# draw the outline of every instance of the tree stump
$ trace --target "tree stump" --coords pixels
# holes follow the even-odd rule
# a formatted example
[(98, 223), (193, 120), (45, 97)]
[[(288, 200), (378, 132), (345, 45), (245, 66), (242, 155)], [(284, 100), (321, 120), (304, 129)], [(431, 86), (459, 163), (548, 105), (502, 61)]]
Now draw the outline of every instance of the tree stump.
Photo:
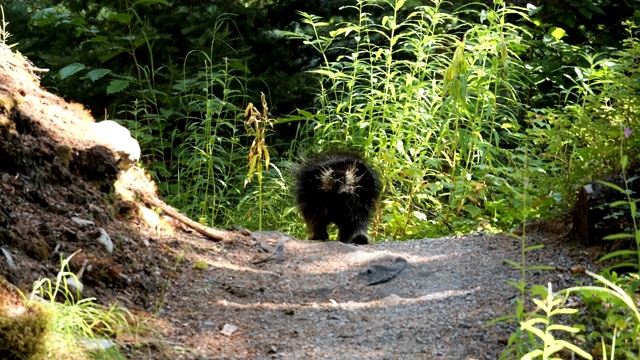
[[(626, 195), (618, 190), (596, 181), (582, 187), (579, 192), (577, 201), (574, 206), (573, 223), (574, 234), (585, 244), (592, 245), (602, 243), (604, 236), (620, 233), (633, 233), (633, 224), (630, 210), (628, 205), (611, 207), (610, 204), (617, 201), (627, 201)], [(640, 195), (640, 180), (637, 166), (632, 166), (627, 173), (628, 184), (632, 199), (637, 199)], [(621, 173), (606, 177), (603, 180), (625, 189), (624, 178)]]

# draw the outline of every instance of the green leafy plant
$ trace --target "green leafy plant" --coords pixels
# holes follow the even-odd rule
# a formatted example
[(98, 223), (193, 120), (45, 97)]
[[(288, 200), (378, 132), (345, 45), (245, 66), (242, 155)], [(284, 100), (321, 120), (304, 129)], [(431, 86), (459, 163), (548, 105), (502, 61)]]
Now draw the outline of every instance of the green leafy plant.
[(600, 261), (604, 261), (615, 258), (620, 258), (624, 259), (633, 258), (632, 262), (626, 261), (614, 265), (606, 269), (609, 271), (616, 268), (623, 267), (630, 267), (638, 269), (640, 262), (640, 233), (638, 230), (637, 217), (638, 219), (637, 206), (637, 200), (633, 198), (629, 186), (629, 180), (626, 174), (628, 163), (628, 157), (622, 154), (621, 165), (622, 176), (624, 181), (624, 188), (610, 182), (600, 181), (600, 182), (624, 195), (626, 199), (613, 202), (609, 205), (613, 212), (618, 208), (626, 209), (630, 213), (631, 227), (631, 232), (625, 233), (612, 234), (604, 237), (604, 240), (632, 240), (634, 244), (634, 248), (617, 250), (609, 253), (601, 258)]
[[(606, 360), (606, 353), (611, 354), (611, 360), (616, 352), (627, 358), (637, 358), (639, 353), (638, 348), (638, 337), (640, 333), (640, 315), (634, 293), (638, 280), (637, 273), (628, 277), (618, 278), (616, 274), (612, 276), (612, 281), (600, 275), (587, 271), (588, 275), (595, 279), (603, 285), (577, 286), (562, 290), (559, 294), (568, 294), (572, 293), (579, 294), (584, 300), (590, 314), (588, 318), (594, 323), (590, 326), (595, 329), (586, 340), (600, 340), (601, 346), (601, 353)], [(627, 290), (613, 282), (626, 286)]]
[(95, 302), (94, 298), (80, 298), (79, 287), (80, 282), (74, 273), (70, 272), (68, 264), (75, 253), (67, 258), (61, 260), (61, 266), (55, 280), (44, 278), (35, 282), (31, 293), (27, 299), (27, 304), (36, 303), (42, 306), (51, 316), (48, 326), (49, 337), (45, 343), (45, 347), (49, 358), (59, 358), (76, 359), (87, 358), (93, 350), (86, 347), (87, 342), (98, 339), (110, 339), (132, 331), (131, 325), (134, 319), (130, 312), (122, 307), (115, 305), (105, 307)]
[(207, 270), (209, 266), (207, 262), (205, 261), (196, 261), (198, 262), (194, 263), (194, 268), (198, 269), (199, 270)]
[[(8, 32), (7, 27), (9, 23), (5, 21), (5, 15), (3, 6), (0, 6), (0, 40), (3, 44), (7, 44), (7, 42), (8, 38), (12, 36), (12, 34)], [(16, 45), (14, 44), (13, 45), (9, 45), (7, 46), (12, 47)]]
[(533, 301), (539, 310), (544, 313), (540, 316), (535, 316), (521, 323), (521, 329), (531, 333), (538, 339), (541, 344), (542, 349), (535, 349), (525, 354), (521, 359), (526, 360), (541, 359), (545, 360), (550, 359), (560, 359), (553, 355), (561, 351), (568, 350), (586, 359), (592, 359), (592, 356), (577, 346), (565, 340), (559, 339), (554, 335), (557, 332), (563, 332), (573, 334), (580, 331), (578, 328), (555, 323), (553, 322), (552, 317), (560, 315), (569, 315), (578, 312), (578, 309), (566, 308), (561, 306), (566, 299), (555, 297), (549, 282), (546, 296), (543, 300), (534, 298)]
[[(574, 113), (581, 115), (570, 126), (577, 130), (573, 134), (565, 133), (562, 126), (557, 126), (566, 119), (552, 123), (563, 135), (566, 147), (553, 149), (553, 153), (563, 156), (568, 166), (563, 175), (567, 184), (573, 184), (586, 173), (586, 167), (597, 163), (601, 168), (610, 169), (614, 167), (606, 163), (619, 156), (623, 181), (622, 186), (607, 182), (601, 182), (618, 192), (625, 198), (609, 205), (612, 212), (629, 211), (631, 220), (630, 232), (610, 235), (604, 238), (609, 240), (632, 239), (636, 248), (615, 251), (602, 257), (602, 261), (612, 259), (636, 259), (632, 262), (617, 263), (603, 272), (610, 278), (586, 272), (605, 286), (580, 286), (562, 290), (560, 294), (579, 293), (586, 305), (586, 310), (580, 312), (581, 316), (573, 318), (584, 328), (595, 329), (585, 336), (578, 336), (584, 344), (592, 347), (597, 354), (597, 341), (602, 345), (600, 353), (606, 360), (609, 353), (612, 359), (616, 354), (637, 359), (638, 313), (633, 295), (638, 287), (637, 274), (630, 274), (619, 278), (612, 268), (623, 266), (637, 268), (638, 260), (637, 224), (636, 202), (630, 189), (627, 173), (629, 158), (625, 152), (635, 153), (633, 142), (628, 140), (633, 134), (628, 124), (635, 124), (635, 111), (627, 105), (636, 102), (635, 86), (630, 81), (629, 75), (638, 72), (626, 58), (636, 52), (633, 40), (629, 40), (629, 50), (618, 55), (616, 59), (587, 56), (588, 69), (573, 68), (578, 76), (574, 81), (578, 84), (566, 93), (565, 99)], [(516, 339), (514, 347), (525, 345), (535, 350), (528, 351), (529, 358), (544, 357), (568, 347), (577, 354), (579, 349), (563, 340), (559, 340), (532, 325), (542, 320), (535, 320), (520, 329), (528, 332), (528, 338), (516, 333), (509, 339)], [(540, 139), (535, 132), (537, 127), (545, 124), (534, 118), (529, 134), (535, 139)], [(545, 312), (559, 304), (558, 299), (554, 302), (548, 299)], [(620, 72), (619, 63), (628, 65), (626, 75)], [(570, 332), (577, 330), (577, 325), (560, 329)], [(534, 342), (530, 334), (543, 340), (542, 344)], [(570, 103), (571, 96), (580, 99), (581, 103)], [(589, 147), (599, 148), (599, 152), (593, 152)], [(551, 137), (553, 142), (560, 138)], [(589, 176), (595, 176), (592, 169)], [(519, 352), (514, 351), (506, 352), (512, 354)], [(578, 314), (573, 309), (571, 314)], [(566, 120), (573, 119), (570, 115)]]
[[(526, 48), (523, 43), (526, 30), (505, 21), (506, 16), (528, 17), (517, 8), (498, 3), (492, 8), (482, 6), (462, 8), (452, 13), (440, 9), (443, 4), (439, 0), (407, 12), (404, 1), (359, 1), (348, 9), (359, 14), (356, 22), (344, 22), (334, 25), (312, 14), (301, 13), (307, 32), (286, 33), (319, 51), (323, 62), (313, 72), (321, 78), (321, 92), (317, 99), (318, 113), (310, 114), (314, 122), (314, 143), (321, 148), (344, 144), (360, 149), (375, 161), (384, 176), (386, 197), (372, 229), (397, 238), (441, 235), (454, 229), (463, 232), (471, 228), (496, 228), (506, 215), (509, 223), (516, 204), (504, 193), (522, 185), (520, 179), (511, 175), (522, 163), (517, 153), (501, 149), (505, 146), (518, 148), (524, 138), (519, 120), (519, 89), (525, 86), (524, 68), (518, 57)], [(481, 15), (479, 24), (465, 21), (467, 14), (474, 13)]]

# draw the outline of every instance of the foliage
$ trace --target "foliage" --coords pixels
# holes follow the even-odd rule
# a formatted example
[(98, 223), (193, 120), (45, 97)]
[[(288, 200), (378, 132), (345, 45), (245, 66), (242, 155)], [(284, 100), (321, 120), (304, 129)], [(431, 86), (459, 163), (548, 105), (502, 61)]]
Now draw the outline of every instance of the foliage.
[[(73, 254), (67, 258), (61, 260), (61, 267), (54, 282), (47, 278), (41, 279), (35, 282), (26, 304), (40, 304), (51, 317), (47, 330), (49, 335), (45, 346), (48, 358), (84, 359), (91, 357), (90, 353), (99, 351), (87, 348), (85, 344), (93, 339), (107, 339), (116, 337), (121, 334), (131, 332), (130, 324), (134, 317), (125, 308), (115, 305), (105, 307), (96, 303), (94, 298), (79, 299), (77, 285), (71, 286), (70, 283), (79, 284), (79, 279), (68, 268), (69, 261), (76, 254)], [(112, 354), (114, 349), (109, 350)]]
[[(226, 0), (211, 2), (188, 0), (167, 1), (163, 0), (134, 1), (102, 0), (5, 0), (8, 13), (20, 41), (19, 50), (39, 67), (52, 69), (43, 79), (44, 85), (88, 106), (96, 117), (117, 113), (119, 107), (130, 103), (139, 96), (126, 90), (143, 90), (150, 83), (157, 90), (166, 92), (181, 75), (182, 69), (192, 75), (202, 65), (193, 61), (181, 69), (182, 61), (190, 51), (202, 51), (215, 54), (216, 64), (225, 58), (240, 59), (240, 63), (252, 63), (253, 76), (249, 81), (253, 96), (258, 96), (261, 90), (267, 93), (264, 85), (269, 84), (268, 95), (277, 102), (271, 106), (285, 113), (290, 112), (312, 92), (308, 75), (300, 71), (306, 62), (296, 57), (305, 52), (293, 48), (269, 30), (281, 21), (282, 16), (276, 15), (266, 18), (269, 2), (250, 0)], [(70, 65), (67, 70), (81, 69), (63, 80), (59, 71)], [(145, 95), (154, 96), (154, 91), (148, 90)]]
[(540, 149), (539, 157), (553, 166), (546, 167), (547, 173), (541, 180), (557, 183), (557, 191), (564, 194), (572, 194), (571, 186), (588, 182), (593, 178), (607, 174), (618, 167), (617, 159), (622, 149), (632, 158), (640, 154), (640, 144), (636, 142), (620, 142), (620, 135), (624, 128), (634, 129), (640, 127), (640, 118), (637, 110), (639, 101), (637, 80), (638, 66), (634, 60), (639, 55), (637, 42), (632, 35), (636, 26), (628, 22), (629, 38), (625, 41), (626, 49), (608, 55), (600, 54), (592, 55), (583, 52), (581, 57), (588, 63), (585, 67), (575, 66), (566, 66), (564, 71), (575, 76), (566, 75), (575, 85), (563, 91), (564, 106), (534, 110), (530, 115), (532, 119), (528, 133)]
[[(594, 354), (613, 359), (615, 354), (633, 359), (637, 358), (639, 321), (635, 297), (638, 284), (636, 273), (620, 277), (610, 269), (621, 267), (638, 269), (640, 247), (636, 206), (637, 201), (630, 190), (629, 182), (636, 179), (628, 179), (629, 153), (638, 155), (637, 142), (633, 141), (633, 128), (638, 128), (638, 118), (633, 104), (637, 103), (637, 85), (632, 76), (638, 72), (638, 66), (631, 59), (637, 58), (637, 43), (633, 38), (634, 25), (627, 22), (630, 38), (624, 43), (628, 47), (625, 51), (617, 53), (615, 58), (589, 59), (589, 69), (573, 68), (578, 75), (577, 85), (569, 91), (579, 92), (575, 97), (581, 101), (570, 108), (581, 116), (563, 124), (572, 130), (565, 131), (558, 121), (554, 123), (563, 135), (563, 144), (572, 146), (561, 151), (557, 147), (548, 153), (569, 154), (568, 158), (586, 166), (576, 176), (567, 171), (566, 178), (570, 185), (588, 176), (594, 176), (594, 170), (586, 168), (596, 166), (604, 170), (616, 167), (609, 163), (617, 155), (620, 160), (619, 168), (625, 181), (623, 187), (607, 182), (602, 182), (624, 195), (626, 199), (609, 204), (612, 212), (621, 210), (629, 212), (632, 225), (630, 233), (613, 234), (604, 238), (609, 240), (634, 239), (635, 250), (618, 250), (604, 256), (601, 260), (618, 259), (630, 259), (634, 260), (614, 264), (603, 272), (610, 278), (587, 272), (605, 286), (580, 286), (563, 290), (564, 294), (579, 293), (587, 307), (576, 320), (581, 328), (594, 329), (585, 336), (578, 336), (579, 340), (593, 349)], [(527, 353), (531, 358), (540, 355), (549, 356), (545, 351), (556, 351), (569, 346), (574, 353), (582, 350), (563, 340), (559, 341), (525, 322), (527, 331), (545, 340), (543, 345), (535, 345), (530, 338), (516, 331), (509, 340), (515, 339), (518, 347), (511, 347), (505, 356), (517, 353), (524, 344), (535, 349)], [(589, 150), (589, 146), (596, 147), (599, 151)], [(549, 300), (546, 309), (553, 308)], [(577, 326), (564, 329), (575, 331)], [(599, 340), (601, 347), (594, 346)], [(522, 313), (519, 307), (515, 314)], [(567, 99), (572, 94), (566, 92)], [(583, 71), (589, 75), (582, 76)], [(557, 301), (554, 306), (561, 304)]]
[[(379, 233), (396, 238), (431, 236), (446, 233), (449, 223), (460, 233), (479, 226), (491, 229), (517, 220), (511, 215), (520, 202), (513, 194), (520, 185), (522, 164), (524, 135), (517, 116), (522, 110), (518, 100), (518, 88), (524, 86), (524, 68), (517, 55), (526, 49), (523, 36), (527, 30), (505, 21), (506, 16), (528, 17), (518, 9), (497, 5), (493, 8), (464, 8), (453, 14), (441, 11), (439, 1), (415, 9), (403, 19), (400, 13), (405, 1), (387, 2), (361, 1), (349, 8), (360, 13), (355, 23), (345, 21), (334, 26), (314, 15), (301, 13), (310, 33), (288, 33), (316, 49), (325, 60), (315, 72), (322, 78), (317, 114), (301, 112), (303, 118), (314, 119), (314, 142), (317, 147), (330, 147), (335, 144), (347, 144), (363, 150), (365, 154), (377, 160), (385, 179), (386, 198), (383, 202), (382, 213), (374, 227)], [(481, 16), (478, 23), (464, 22), (459, 15), (473, 11)], [(370, 14), (381, 5), (390, 10), (382, 18), (373, 18)]]
[(640, 10), (639, 4), (627, 1), (607, 0), (569, 0), (565, 1), (549, 0), (536, 1), (536, 4), (541, 10), (537, 19), (539, 23), (548, 23), (565, 31), (571, 44), (575, 45), (588, 46), (595, 49), (600, 49), (615, 46), (619, 39), (624, 37), (625, 29), (621, 23), (636, 11)]
[(205, 261), (203, 261), (201, 260), (194, 263), (194, 268), (198, 269), (199, 270), (206, 270), (209, 268), (209, 264)]
[(10, 294), (15, 291), (4, 280), (0, 281), (0, 345), (0, 355), (4, 359), (86, 359), (109, 355), (104, 358), (123, 358), (117, 347), (105, 350), (91, 350), (88, 344), (93, 340), (114, 338), (125, 333), (131, 333), (133, 317), (126, 309), (115, 305), (107, 307), (97, 304), (93, 298), (80, 299), (75, 284), (79, 284), (78, 278), (67, 269), (71, 256), (61, 261), (61, 267), (54, 281), (46, 278), (36, 281), (29, 297), (23, 295), (21, 302), (17, 296), (12, 298)]
[[(550, 359), (557, 359), (554, 354), (564, 350), (569, 350), (583, 358), (588, 359), (592, 359), (591, 355), (572, 343), (559, 339), (554, 336), (555, 332), (577, 333), (580, 331), (577, 327), (563, 325), (552, 322), (552, 317), (577, 313), (577, 309), (561, 307), (564, 299), (555, 297), (552, 291), (551, 283), (549, 283), (547, 293), (544, 301), (534, 298), (533, 301), (539, 309), (543, 311), (543, 316), (535, 316), (521, 323), (521, 329), (531, 333), (540, 341), (542, 349), (535, 349), (527, 353), (520, 358), (523, 360), (530, 360), (540, 358), (545, 360)], [(541, 330), (538, 326), (542, 326)]]
[(262, 113), (250, 102), (245, 110), (244, 117), (247, 118), (246, 126), (254, 135), (254, 139), (249, 149), (248, 164), (249, 168), (245, 185), (251, 181), (254, 174), (256, 175), (258, 182), (258, 203), (259, 211), (258, 216), (259, 220), (258, 225), (258, 230), (262, 231), (263, 196), (263, 172), (269, 170), (270, 162), (270, 158), (268, 148), (266, 144), (265, 137), (266, 131), (268, 127), (273, 127), (273, 119), (270, 119), (268, 113), (268, 107), (264, 93), (261, 94)]
[[(0, 5), (0, 40), (3, 44), (7, 44), (7, 39), (12, 36), (12, 34), (8, 32), (7, 28), (8, 22), (5, 21), (5, 17), (4, 10), (3, 6)], [(15, 46), (15, 44), (13, 45), (7, 45), (10, 47)]]
[[(493, 5), (470, 4), (457, 8), (440, 0), (424, 5), (409, 1), (362, 1), (317, 8), (328, 20), (304, 11), (301, 24), (289, 14), (275, 23), (296, 31), (266, 31), (258, 35), (240, 31), (250, 24), (266, 25), (275, 12), (290, 10), (294, 4), (284, 1), (267, 8), (258, 6), (250, 17), (234, 16), (245, 12), (227, 1), (211, 6), (184, 1), (106, 2), (96, 7), (90, 0), (55, 2), (31, 15), (32, 35), (55, 26), (60, 39), (51, 39), (51, 30), (42, 36), (55, 48), (73, 32), (81, 42), (58, 53), (56, 72), (55, 87), (82, 101), (65, 87), (119, 106), (117, 119), (131, 129), (143, 148), (143, 160), (172, 204), (203, 222), (222, 226), (235, 223), (261, 228), (262, 221), (274, 227), (297, 229), (287, 186), (287, 168), (297, 155), (341, 144), (365, 151), (384, 175), (386, 195), (373, 224), (374, 237), (410, 238), (481, 229), (495, 231), (521, 221), (523, 177), (535, 183), (527, 190), (535, 218), (569, 207), (576, 185), (593, 175), (593, 169), (610, 170), (617, 143), (610, 134), (610, 117), (619, 122), (634, 112), (635, 95), (621, 99), (623, 86), (634, 86), (620, 70), (634, 58), (632, 51), (594, 55), (591, 49), (567, 44), (563, 29), (549, 22), (549, 9), (530, 6), (525, 10), (496, 1)], [(254, 71), (272, 58), (264, 45), (294, 46), (297, 41), (317, 54), (295, 50), (299, 58), (289, 60), (289, 69), (314, 69), (306, 75), (321, 79), (315, 109), (299, 109), (298, 115), (279, 117), (269, 138), (275, 171), (265, 171), (265, 183), (245, 187), (244, 158), (250, 150), (250, 140), (240, 123), (242, 108), (264, 88), (263, 78)], [(256, 218), (253, 207), (243, 207), (256, 200), (264, 206), (266, 198), (270, 202)], [(29, 54), (41, 41), (28, 37), (23, 49)], [(172, 41), (178, 24), (187, 43)], [(269, 96), (270, 103), (281, 103), (283, 96)], [(96, 91), (105, 91), (109, 96), (96, 96)], [(308, 3), (298, 9), (314, 10)], [(27, 2), (25, 6), (34, 9), (36, 2)], [(270, 87), (268, 95), (280, 91)], [(213, 25), (203, 29), (203, 21)]]
[[(624, 188), (612, 183), (601, 181), (601, 182), (626, 196), (626, 200), (622, 200), (614, 202), (609, 205), (613, 212), (616, 208), (620, 208), (629, 212), (632, 224), (631, 233), (624, 233), (612, 234), (605, 237), (604, 240), (617, 240), (619, 239), (632, 240), (635, 247), (634, 249), (624, 249), (614, 251), (602, 257), (599, 261), (603, 261), (615, 258), (618, 259), (622, 258), (626, 260), (625, 262), (616, 264), (608, 268), (607, 271), (620, 267), (633, 268), (637, 271), (640, 267), (640, 231), (638, 231), (638, 223), (637, 200), (632, 198), (632, 194), (629, 188), (629, 182), (636, 179), (628, 179), (625, 173), (628, 167), (628, 157), (622, 154), (622, 171), (624, 182)], [(630, 258), (633, 260), (628, 260)]]
[[(595, 347), (593, 352), (606, 358), (607, 353), (611, 354), (610, 359), (618, 358), (637, 359), (638, 355), (638, 337), (640, 329), (640, 315), (634, 293), (637, 286), (637, 274), (618, 278), (614, 272), (611, 277), (611, 281), (604, 277), (587, 271), (588, 274), (603, 284), (599, 286), (577, 286), (562, 290), (561, 294), (575, 293), (580, 295), (586, 305), (586, 317), (589, 322), (581, 327), (594, 329), (585, 337), (580, 337), (584, 342), (591, 343), (600, 341), (602, 347)], [(614, 357), (615, 353), (621, 354), (621, 356)]]
[[(632, 240), (634, 248), (617, 250), (602, 257), (599, 261), (606, 261), (611, 259), (622, 260), (602, 271), (604, 275), (589, 274), (605, 286), (581, 286), (564, 290), (568, 293), (573, 292), (579, 293), (586, 305), (588, 325), (595, 329), (586, 340), (601, 340), (602, 346), (600, 352), (606, 360), (606, 353), (611, 354), (611, 360), (616, 352), (625, 358), (634, 359), (638, 357), (638, 341), (640, 334), (640, 313), (637, 307), (637, 290), (640, 283), (637, 272), (640, 261), (640, 234), (637, 221), (637, 200), (629, 187), (629, 182), (637, 179), (628, 179), (629, 161), (623, 145), (633, 135), (629, 128), (620, 130), (620, 166), (624, 183), (624, 188), (612, 183), (601, 182), (624, 195), (626, 199), (609, 204), (612, 212), (620, 209), (629, 213), (632, 226), (629, 233), (611, 234), (603, 239), (608, 240), (616, 240), (621, 239)], [(635, 269), (636, 272), (620, 276), (612, 270), (617, 268)]]

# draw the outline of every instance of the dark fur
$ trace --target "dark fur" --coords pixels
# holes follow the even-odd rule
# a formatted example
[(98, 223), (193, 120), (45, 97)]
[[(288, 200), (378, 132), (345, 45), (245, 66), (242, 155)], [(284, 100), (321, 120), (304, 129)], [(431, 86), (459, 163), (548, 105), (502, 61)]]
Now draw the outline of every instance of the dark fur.
[(367, 230), (375, 207), (376, 200), (380, 197), (381, 187), (378, 173), (363, 160), (358, 154), (351, 152), (324, 152), (302, 163), (295, 174), (296, 184), (295, 190), (296, 202), (306, 223), (310, 240), (328, 240), (327, 226), (332, 222), (339, 228), (338, 240), (345, 243), (368, 244)]

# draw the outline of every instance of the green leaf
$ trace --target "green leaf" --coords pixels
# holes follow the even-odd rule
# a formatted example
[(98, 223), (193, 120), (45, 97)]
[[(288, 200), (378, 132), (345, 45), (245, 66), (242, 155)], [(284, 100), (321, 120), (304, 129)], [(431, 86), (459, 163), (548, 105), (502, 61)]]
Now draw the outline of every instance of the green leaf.
[(75, 74), (84, 69), (85, 69), (85, 65), (84, 65), (80, 63), (74, 63), (69, 65), (68, 65), (59, 70), (58, 74), (59, 74), (60, 79), (63, 80), (70, 76), (74, 75)]
[(557, 27), (552, 27), (550, 30), (550, 35), (554, 37), (557, 40), (559, 40), (566, 35), (566, 31), (561, 28)]
[(529, 2), (526, 6), (527, 10), (528, 10), (528, 14), (530, 17), (534, 15), (543, 9), (543, 5), (537, 7), (534, 5), (530, 3)]
[(606, 14), (600, 7), (595, 5), (591, 3), (586, 5), (590, 10), (601, 15), (606, 15)]
[(610, 207), (617, 207), (629, 205), (629, 202), (625, 200), (618, 200), (620, 201), (615, 201), (609, 204)]
[(638, 269), (638, 265), (637, 263), (627, 262), (623, 262), (619, 263), (616, 263), (602, 270), (604, 274), (605, 273), (610, 273), (617, 270), (618, 269), (624, 268), (631, 269)]
[(109, 19), (119, 23), (127, 24), (132, 20), (133, 16), (132, 14), (126, 13), (113, 13), (108, 16)]
[(105, 62), (113, 57), (114, 57), (122, 53), (124, 53), (128, 50), (122, 47), (119, 47), (114, 50), (110, 52), (109, 52), (103, 56), (100, 57), (100, 61)]
[(544, 353), (542, 350), (538, 349), (536, 349), (524, 355), (521, 359), (522, 360), (532, 360), (544, 355)]
[(619, 233), (617, 234), (608, 235), (604, 237), (603, 236), (603, 240), (609, 240), (628, 239), (633, 239), (636, 237), (632, 234), (623, 233)]
[(632, 250), (619, 250), (612, 252), (605, 255), (601, 257), (598, 261), (601, 262), (612, 258), (619, 257), (635, 257), (637, 256), (637, 252)]
[(577, 346), (568, 342), (564, 340), (556, 340), (557, 343), (561, 346), (568, 349), (582, 357), (590, 360), (594, 358), (588, 353)]
[(544, 244), (539, 244), (531, 246), (525, 248), (524, 250), (525, 252), (529, 251), (536, 250), (540, 249), (544, 247)]
[(533, 322), (529, 321), (520, 324), (522, 329), (532, 333), (541, 339), (545, 338), (545, 335), (543, 331), (533, 326), (534, 324)]
[[(524, 282), (520, 281), (515, 281), (507, 280), (506, 283), (521, 291), (526, 288), (526, 284)], [(523, 302), (518, 302), (518, 304), (521, 304)]]
[(578, 8), (579, 12), (587, 18), (587, 19), (591, 19), (593, 15), (594, 14), (585, 8), (581, 6), (579, 7)]
[[(532, 300), (536, 305), (539, 308), (547, 312), (550, 310), (545, 302), (544, 303), (541, 299), (533, 298)], [(534, 319), (528, 321), (528, 322), (535, 323), (546, 323), (546, 321), (542, 319), (538, 318), (534, 318)]]
[(520, 264), (508, 259), (504, 259), (503, 261), (508, 264), (516, 268), (517, 269), (521, 268), (521, 266)]
[(127, 88), (129, 86), (130, 82), (126, 80), (114, 79), (109, 84), (107, 88), (107, 94), (109, 95), (120, 92)]
[(556, 269), (554, 268), (556, 267), (545, 265), (532, 265), (534, 266), (527, 267), (527, 271), (548, 271)]
[(108, 69), (96, 69), (89, 71), (85, 76), (85, 78), (88, 78), (94, 82), (108, 74), (112, 71)]
[(88, 43), (104, 43), (108, 41), (108, 37), (103, 35), (98, 35), (100, 36), (96, 36), (86, 41)]
[(77, 17), (76, 17), (69, 22), (69, 24), (79, 26), (85, 25), (86, 22), (84, 18), (79, 16)]
[(167, 0), (137, 0), (136, 2), (135, 0), (135, 5), (140, 5), (149, 6), (157, 4), (167, 4)]
[[(552, 311), (551, 314), (555, 316), (556, 315), (562, 314), (566, 315), (573, 314), (577, 313), (579, 311), (578, 309), (568, 308), (559, 308)], [(548, 326), (548, 330), (561, 330), (569, 332), (577, 332), (580, 330), (574, 327), (568, 327), (564, 325), (556, 324)]]
[(597, 180), (597, 182), (598, 182), (609, 187), (614, 189), (622, 193), (626, 194), (626, 191), (619, 186), (613, 183), (601, 180)]

